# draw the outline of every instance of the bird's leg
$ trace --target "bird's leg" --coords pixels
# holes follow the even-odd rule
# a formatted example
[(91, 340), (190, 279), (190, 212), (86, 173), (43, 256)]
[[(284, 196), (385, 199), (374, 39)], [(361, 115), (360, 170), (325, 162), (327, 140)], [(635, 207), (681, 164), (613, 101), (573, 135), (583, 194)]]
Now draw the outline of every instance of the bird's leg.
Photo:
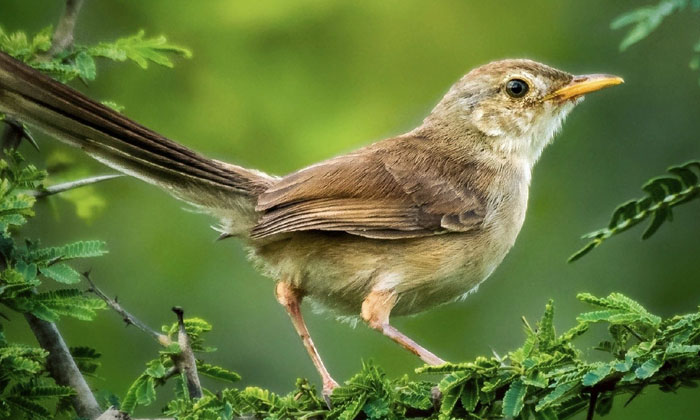
[(285, 308), (311, 359), (322, 379), (324, 396), (328, 397), (339, 384), (330, 376), (311, 338), (302, 316), (301, 311), (301, 306), (302, 296), (297, 289), (287, 282), (281, 281), (277, 283), (275, 292), (278, 302)]
[(369, 326), (385, 335), (419, 357), (426, 363), (432, 365), (438, 365), (446, 362), (426, 349), (421, 346), (389, 324), (389, 319), (390, 313), (397, 301), (397, 297), (394, 292), (387, 290), (371, 291), (362, 304), (361, 315), (364, 320)]

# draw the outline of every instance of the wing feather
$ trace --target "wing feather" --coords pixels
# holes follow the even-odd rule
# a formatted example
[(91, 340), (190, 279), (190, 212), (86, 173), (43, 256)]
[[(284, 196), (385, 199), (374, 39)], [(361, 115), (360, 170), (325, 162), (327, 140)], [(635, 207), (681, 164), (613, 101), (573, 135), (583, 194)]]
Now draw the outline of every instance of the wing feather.
[(433, 235), (448, 232), (462, 232), (471, 230), (483, 221), (485, 203), (469, 180), (469, 165), (456, 161), (433, 162), (435, 154), (425, 146), (425, 139), (409, 138), (394, 139), (380, 143), (383, 147), (371, 146), (352, 154), (343, 156), (306, 168), (282, 178), (259, 197), (257, 209), (262, 215), (251, 233), (251, 238), (262, 238), (286, 232), (313, 230), (340, 231), (376, 239), (399, 239)]

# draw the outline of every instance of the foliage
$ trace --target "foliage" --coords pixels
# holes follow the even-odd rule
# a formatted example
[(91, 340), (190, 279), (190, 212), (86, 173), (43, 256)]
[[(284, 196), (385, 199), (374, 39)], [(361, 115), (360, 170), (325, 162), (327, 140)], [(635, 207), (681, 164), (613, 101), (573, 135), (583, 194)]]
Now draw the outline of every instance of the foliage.
[(51, 48), (53, 27), (46, 27), (31, 38), (21, 31), (10, 34), (5, 33), (0, 27), (0, 49), (35, 68), (40, 70), (63, 82), (67, 82), (77, 78), (87, 81), (95, 80), (97, 73), (95, 58), (104, 58), (118, 62), (131, 61), (145, 69), (152, 63), (168, 67), (173, 67), (173, 62), (168, 54), (189, 58), (192, 54), (189, 50), (169, 43), (165, 37), (145, 38), (145, 31), (140, 31), (134, 35), (120, 38), (112, 42), (101, 42), (93, 46), (75, 45), (51, 58), (45, 55)]
[(616, 208), (607, 227), (587, 234), (582, 237), (591, 240), (587, 245), (570, 257), (570, 262), (577, 260), (614, 235), (624, 231), (651, 218), (651, 221), (642, 235), (642, 239), (648, 239), (667, 221), (672, 221), (672, 207), (700, 198), (700, 161), (692, 161), (682, 165), (670, 167), (668, 171), (670, 175), (651, 178), (641, 189), (647, 193), (645, 198), (631, 200), (620, 205)]
[[(101, 42), (94, 45), (74, 45), (52, 57), (47, 55), (52, 43), (53, 29), (49, 25), (32, 37), (21, 31), (8, 34), (0, 28), (0, 50), (5, 52), (35, 68), (65, 83), (78, 78), (84, 82), (93, 81), (97, 74), (96, 59), (105, 59), (118, 62), (131, 61), (146, 70), (151, 63), (173, 68), (172, 56), (191, 57), (191, 52), (185, 48), (169, 43), (164, 36), (146, 38), (144, 31), (139, 31), (135, 35), (123, 37), (111, 42)], [(78, 216), (88, 221), (105, 207), (105, 202), (91, 186), (64, 192), (59, 197), (73, 204)], [(52, 175), (52, 180), (59, 182), (89, 176), (89, 171), (86, 167), (75, 164), (71, 156), (59, 151), (48, 157), (46, 164)], [(21, 136), (35, 143), (27, 127), (22, 124), (17, 124), (15, 129), (21, 129)], [(121, 112), (124, 107), (111, 101), (103, 101), (103, 104)], [(0, 120), (5, 118), (0, 114)]]
[[(625, 13), (613, 20), (611, 24), (611, 29), (620, 29), (626, 27), (631, 27), (618, 47), (623, 51), (647, 37), (668, 17), (673, 14), (688, 9), (690, 6), (691, 11), (696, 12), (700, 11), (700, 0), (661, 0), (658, 4), (650, 6), (643, 6)], [(692, 70), (700, 70), (700, 41), (699, 39), (692, 49), (694, 53), (689, 64)]]
[[(603, 299), (584, 293), (577, 297), (596, 309), (577, 316), (577, 325), (558, 336), (554, 327), (554, 306), (550, 300), (536, 329), (525, 321), (525, 343), (504, 357), (478, 357), (475, 361), (422, 367), (418, 373), (446, 375), (436, 383), (429, 381), (411, 381), (406, 377), (389, 380), (380, 368), (365, 362), (361, 371), (332, 393), (330, 410), (305, 380), (299, 380), (294, 391), (284, 397), (256, 387), (224, 389), (218, 392), (206, 391), (203, 398), (194, 400), (189, 397), (182, 378), (176, 375), (176, 398), (167, 404), (164, 414), (181, 419), (230, 419), (236, 416), (252, 415), (257, 418), (276, 419), (322, 418), (343, 420), (424, 418), (439, 419), (467, 418), (567, 419), (586, 409), (601, 415), (608, 414), (617, 395), (628, 394), (633, 398), (645, 388), (653, 385), (665, 392), (673, 392), (682, 387), (695, 387), (700, 375), (700, 311), (663, 320), (629, 298), (616, 292)], [(160, 357), (150, 362), (146, 370), (131, 387), (122, 404), (122, 409), (129, 412), (138, 404), (147, 405), (155, 400), (155, 386), (163, 382), (170, 366), (168, 351), (162, 351)], [(572, 341), (586, 333), (591, 324), (607, 324), (609, 337), (596, 348), (607, 355), (607, 361), (587, 362)], [(199, 325), (209, 325), (200, 320), (192, 320), (190, 330), (196, 332)], [(442, 395), (440, 402), (435, 399), (435, 386)]]
[[(159, 357), (148, 362), (146, 370), (132, 383), (120, 405), (121, 410), (131, 414), (138, 405), (149, 405), (156, 400), (156, 386), (164, 384), (169, 379), (174, 377), (176, 393), (183, 399), (190, 402), (185, 379), (176, 369), (176, 361), (182, 352), (177, 340), (178, 324), (162, 326), (162, 330), (166, 335), (170, 344), (166, 348), (160, 351)], [(203, 346), (203, 335), (211, 330), (211, 324), (199, 318), (184, 319), (185, 328), (192, 351), (199, 353), (216, 351), (214, 348)], [(221, 367), (205, 363), (201, 360), (196, 360), (198, 373), (222, 381), (232, 383), (240, 379), (239, 375)]]
[(59, 386), (46, 376), (45, 363), (48, 353), (41, 349), (14, 343), (9, 343), (6, 339), (0, 325), (0, 419), (18, 419), (23, 417), (41, 419), (52, 418), (51, 413), (45, 405), (46, 400), (59, 399), (71, 396), (75, 393), (71, 387)]
[[(103, 255), (106, 251), (103, 243), (98, 241), (79, 242), (57, 247), (40, 247), (38, 241), (26, 240), (23, 245), (17, 241), (17, 228), (26, 223), (28, 217), (32, 216), (35, 199), (32, 192), (41, 189), (47, 173), (27, 164), (17, 152), (9, 151), (0, 163), (0, 273), (0, 305), (20, 313), (28, 313), (47, 321), (57, 321), (60, 316), (68, 316), (83, 320), (90, 320), (106, 305), (100, 300), (86, 296), (84, 292), (75, 288), (63, 288), (48, 290), (42, 288), (47, 281), (73, 285), (80, 281), (80, 274), (68, 264), (71, 260)], [(7, 342), (0, 325), (0, 419), (16, 419), (20, 418), (45, 419), (53, 417), (46, 403), (57, 399), (56, 410), (66, 406), (60, 403), (75, 392), (70, 388), (56, 385), (46, 374), (46, 353), (43, 349)], [(75, 349), (76, 359), (88, 373), (96, 369), (94, 354), (88, 358), (89, 348)]]

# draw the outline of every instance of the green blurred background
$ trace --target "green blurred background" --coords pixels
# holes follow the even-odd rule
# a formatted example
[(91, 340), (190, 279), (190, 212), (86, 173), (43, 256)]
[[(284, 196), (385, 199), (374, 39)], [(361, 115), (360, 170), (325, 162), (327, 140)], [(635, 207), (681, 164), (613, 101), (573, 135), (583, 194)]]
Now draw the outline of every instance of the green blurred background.
[[(698, 17), (690, 14), (674, 15), (646, 40), (620, 54), (617, 47), (624, 33), (609, 30), (609, 21), (640, 3), (633, 1), (407, 1), (258, 0), (254, 1), (105, 1), (86, 1), (76, 32), (77, 42), (86, 44), (131, 34), (142, 29), (194, 50), (193, 60), (179, 60), (174, 70), (156, 67), (144, 72), (132, 64), (101, 63), (96, 83), (78, 87), (92, 97), (124, 104), (128, 116), (209, 156), (281, 174), (415, 127), (452, 83), (474, 66), (505, 57), (530, 57), (574, 73), (603, 72), (624, 76), (627, 84), (591, 96), (570, 116), (563, 131), (535, 168), (527, 219), (515, 247), (492, 277), (469, 299), (410, 318), (396, 319), (394, 324), (445, 359), (459, 361), (515, 348), (523, 341), (521, 315), (535, 321), (549, 298), (556, 300), (558, 328), (568, 328), (584, 308), (574, 297), (580, 290), (602, 295), (622, 291), (662, 316), (694, 310), (700, 301), (698, 242), (700, 227), (697, 202), (677, 209), (675, 221), (646, 242), (639, 241), (640, 229), (613, 239), (578, 262), (567, 265), (566, 258), (583, 244), (579, 235), (605, 225), (615, 204), (640, 195), (639, 185), (668, 166), (700, 156), (698, 75), (687, 68), (692, 46), (698, 36)], [(155, 327), (174, 320), (169, 307), (181, 304), (189, 316), (201, 316), (214, 324), (209, 343), (219, 348), (209, 359), (243, 374), (242, 385), (257, 385), (281, 392), (290, 391), (296, 377), (318, 378), (285, 313), (273, 297), (272, 282), (253, 271), (236, 239), (216, 243), (209, 218), (182, 210), (182, 204), (149, 185), (125, 178), (98, 186), (108, 205), (91, 224), (77, 218), (68, 203), (57, 200), (37, 205), (37, 217), (26, 232), (50, 245), (81, 239), (101, 239), (109, 242), (109, 256), (82, 264), (92, 270), (94, 280), (140, 319)], [(126, 328), (115, 313), (106, 312), (94, 323), (63, 320), (60, 325), (70, 345), (90, 345), (103, 352), (103, 368), (94, 386), (122, 394), (159, 347), (136, 328)], [(393, 376), (411, 374), (419, 360), (363, 325), (354, 329), (325, 315), (313, 315), (307, 307), (309, 329), (333, 375), (343, 381), (359, 369), (362, 359), (374, 359)], [(698, 390), (686, 390), (675, 396), (649, 390), (625, 409), (618, 399), (612, 418), (689, 418), (688, 410), (697, 409)], [(0, 25), (7, 31), (23, 29), (32, 32), (57, 21), (63, 1), (0, 0)], [(33, 344), (33, 339), (20, 317), (14, 317), (8, 332), (11, 338)], [(29, 159), (41, 163), (60, 144), (41, 138), (42, 153), (24, 150)], [(583, 349), (596, 343), (593, 337), (580, 343)], [(158, 406), (141, 411), (141, 415), (158, 412)], [(601, 357), (590, 349), (586, 357)]]

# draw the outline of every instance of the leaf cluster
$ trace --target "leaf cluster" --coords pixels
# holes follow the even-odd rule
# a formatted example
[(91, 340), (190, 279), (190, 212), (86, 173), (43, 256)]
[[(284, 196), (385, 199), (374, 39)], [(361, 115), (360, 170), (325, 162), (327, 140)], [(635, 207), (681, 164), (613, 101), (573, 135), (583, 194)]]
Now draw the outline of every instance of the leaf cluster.
[[(146, 70), (150, 64), (173, 67), (173, 57), (191, 57), (191, 53), (188, 49), (169, 43), (164, 36), (146, 38), (144, 30), (133, 35), (122, 37), (112, 42), (102, 42), (92, 45), (76, 44), (54, 55), (48, 55), (53, 39), (53, 28), (49, 26), (32, 36), (22, 31), (7, 34), (0, 26), (0, 50), (60, 81), (66, 83), (78, 78), (85, 83), (95, 80), (97, 73), (97, 60), (107, 60), (121, 62), (131, 61)], [(105, 202), (91, 186), (65, 192), (59, 196), (73, 204), (79, 217), (89, 221), (95, 214), (105, 206)], [(51, 169), (51, 173), (56, 180), (88, 176), (86, 168), (73, 162), (62, 152), (48, 157), (47, 167), (60, 167), (63, 171)], [(6, 120), (10, 130), (14, 130), (17, 140), (26, 139), (38, 148), (28, 128), (22, 123)], [(121, 113), (124, 107), (106, 99), (103, 104)], [(0, 113), (0, 120), (4, 120), (4, 116)]]
[[(542, 317), (535, 327), (524, 321), (526, 338), (522, 346), (502, 357), (478, 357), (474, 361), (421, 367), (418, 373), (445, 376), (437, 382), (424, 380), (414, 381), (405, 376), (397, 379), (388, 378), (380, 368), (370, 363), (364, 363), (361, 371), (332, 393), (330, 409), (306, 380), (298, 380), (294, 391), (283, 396), (256, 387), (228, 388), (215, 392), (204, 390), (204, 397), (194, 400), (189, 398), (183, 377), (175, 377), (176, 398), (167, 403), (163, 414), (189, 420), (228, 419), (243, 416), (265, 419), (392, 419), (419, 418), (444, 420), (455, 419), (567, 419), (584, 410), (601, 415), (607, 414), (618, 396), (625, 394), (634, 397), (651, 384), (666, 392), (673, 392), (682, 387), (695, 387), (700, 375), (700, 311), (663, 320), (650, 312), (637, 302), (619, 293), (600, 298), (584, 293), (577, 298), (592, 306), (593, 310), (579, 315), (575, 326), (558, 335), (554, 326), (554, 305), (549, 301)], [(167, 358), (159, 358), (149, 363), (146, 372), (133, 384), (122, 405), (122, 409), (134, 409), (135, 405), (155, 401), (155, 387), (168, 371)], [(573, 343), (576, 338), (586, 333), (592, 324), (606, 324), (609, 336), (596, 348), (607, 355), (607, 361), (587, 362)]]
[(641, 239), (649, 239), (665, 222), (673, 220), (672, 207), (700, 198), (700, 161), (691, 161), (682, 165), (670, 167), (668, 171), (669, 175), (656, 177), (649, 180), (641, 189), (648, 194), (640, 199), (631, 200), (620, 205), (616, 208), (607, 227), (584, 235), (584, 239), (590, 239), (589, 243), (569, 258), (569, 262), (574, 261), (582, 257), (609, 238), (649, 219), (651, 220)]
[[(97, 241), (78, 242), (58, 247), (41, 247), (37, 241), (17, 242), (18, 228), (25, 224), (32, 215), (35, 201), (34, 192), (42, 188), (46, 173), (26, 163), (17, 151), (6, 151), (4, 159), (0, 160), (0, 302), (4, 307), (19, 313), (29, 313), (43, 320), (54, 322), (62, 315), (84, 320), (94, 319), (97, 310), (105, 307), (101, 300), (86, 296), (84, 291), (74, 288), (44, 289), (46, 281), (63, 285), (74, 285), (81, 280), (81, 275), (68, 263), (75, 259), (100, 256), (106, 252), (104, 243)], [(56, 412), (68, 409), (67, 399), (75, 393), (71, 388), (56, 385), (46, 372), (46, 350), (9, 342), (4, 337), (0, 323), (0, 419), (48, 419), (53, 417), (50, 407)], [(78, 348), (73, 350), (76, 360), (86, 373), (93, 373), (97, 369), (96, 352), (86, 348)]]
[[(203, 399), (192, 401), (189, 397), (185, 378), (176, 368), (176, 362), (182, 351), (177, 341), (178, 323), (170, 325), (164, 325), (161, 330), (168, 337), (169, 345), (159, 352), (159, 357), (146, 363), (146, 369), (130, 386), (120, 405), (121, 410), (131, 414), (138, 405), (145, 406), (152, 404), (156, 399), (156, 387), (164, 385), (169, 379), (174, 378), (176, 393), (179, 397), (177, 407), (190, 407), (196, 404), (198, 408), (203, 408)], [(204, 334), (210, 332), (212, 328), (209, 323), (199, 318), (189, 318), (184, 320), (185, 330), (189, 340), (189, 344), (193, 352), (198, 353), (214, 352), (216, 348), (204, 346)], [(236, 373), (215, 365), (209, 364), (200, 359), (196, 359), (196, 365), (198, 373), (227, 383), (233, 383), (240, 380), (240, 376)], [(213, 397), (212, 393), (206, 390), (206, 397)]]
[(8, 343), (0, 324), (0, 419), (15, 419), (24, 417), (33, 418), (51, 418), (51, 413), (42, 403), (48, 400), (60, 399), (71, 396), (75, 393), (71, 388), (57, 385), (46, 376), (45, 367), (47, 352), (41, 349), (14, 343)]
[(191, 57), (191, 53), (188, 49), (169, 43), (164, 36), (145, 38), (145, 31), (140, 31), (133, 35), (120, 38), (112, 42), (102, 42), (89, 46), (77, 44), (51, 57), (46, 55), (52, 44), (53, 31), (52, 27), (46, 27), (32, 37), (21, 31), (9, 34), (0, 29), (0, 50), (5, 52), (64, 83), (79, 78), (85, 82), (95, 80), (97, 73), (96, 59), (107, 59), (119, 62), (132, 61), (145, 70), (152, 63), (168, 67), (174, 66), (171, 56)]
[[(676, 13), (689, 9), (693, 12), (700, 12), (700, 0), (662, 0), (655, 5), (643, 6), (629, 11), (619, 16), (611, 22), (611, 28), (616, 29), (629, 28), (627, 33), (619, 45), (619, 49), (623, 51), (649, 36), (653, 31), (657, 29), (666, 18)], [(689, 66), (694, 70), (700, 70), (700, 41), (699, 39), (693, 47), (693, 55), (690, 61)]]

